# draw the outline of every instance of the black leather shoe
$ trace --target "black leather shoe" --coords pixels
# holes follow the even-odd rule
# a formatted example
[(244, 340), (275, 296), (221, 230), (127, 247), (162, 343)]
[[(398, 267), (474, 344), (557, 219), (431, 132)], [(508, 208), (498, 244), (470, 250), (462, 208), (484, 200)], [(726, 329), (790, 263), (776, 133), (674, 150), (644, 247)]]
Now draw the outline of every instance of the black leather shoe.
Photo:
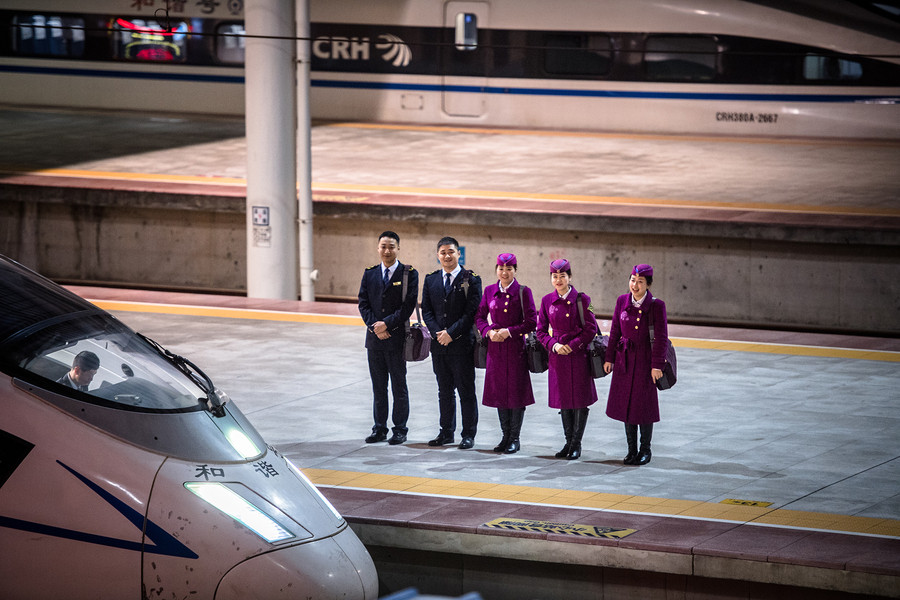
[(397, 445), (402, 444), (407, 441), (407, 435), (402, 433), (394, 433), (388, 441), (388, 445)]
[(460, 449), (470, 449), (474, 447), (474, 437), (463, 437), (458, 447)]
[(454, 443), (454, 438), (453, 434), (449, 434), (439, 433), (437, 437), (429, 441), (428, 445), (433, 447), (436, 446), (441, 446)]
[(365, 439), (365, 443), (373, 443), (385, 441), (387, 438), (387, 434), (383, 432), (378, 433), (374, 432)]

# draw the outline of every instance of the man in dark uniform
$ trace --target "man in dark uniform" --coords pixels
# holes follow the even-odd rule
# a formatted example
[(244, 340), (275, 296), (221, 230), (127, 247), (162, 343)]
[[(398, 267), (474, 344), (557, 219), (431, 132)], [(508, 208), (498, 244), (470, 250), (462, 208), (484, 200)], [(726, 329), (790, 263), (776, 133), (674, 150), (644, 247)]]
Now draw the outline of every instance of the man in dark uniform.
[(88, 391), (89, 385), (98, 371), (100, 366), (100, 361), (97, 355), (90, 351), (81, 351), (75, 356), (71, 369), (62, 377), (57, 381), (71, 388), (82, 391)]
[[(387, 440), (388, 394), (388, 380), (390, 380), (393, 397), (393, 435), (387, 442), (392, 445), (402, 444), (407, 440), (409, 407), (409, 401), (404, 353), (405, 327), (417, 303), (418, 291), (418, 274), (412, 267), (402, 264), (397, 258), (400, 246), (399, 236), (391, 231), (385, 231), (379, 237), (378, 250), (382, 262), (366, 269), (363, 275), (358, 296), (358, 309), (367, 327), (365, 344), (374, 397), (372, 433), (365, 440), (368, 444)], [(407, 278), (405, 296), (403, 292), (404, 272)]]
[(477, 430), (478, 410), (475, 386), (475, 372), (473, 356), (475, 336), (473, 330), (474, 318), (482, 296), (482, 284), (479, 276), (459, 265), (459, 244), (453, 237), (444, 237), (437, 243), (438, 258), (442, 268), (427, 275), (424, 280), (422, 306), (423, 318), (432, 336), (431, 355), (439, 391), (440, 431), (437, 437), (427, 442), (431, 446), (440, 446), (453, 443), (456, 424), (456, 406), (455, 391), (459, 391), (462, 422), (460, 449), (472, 448)]

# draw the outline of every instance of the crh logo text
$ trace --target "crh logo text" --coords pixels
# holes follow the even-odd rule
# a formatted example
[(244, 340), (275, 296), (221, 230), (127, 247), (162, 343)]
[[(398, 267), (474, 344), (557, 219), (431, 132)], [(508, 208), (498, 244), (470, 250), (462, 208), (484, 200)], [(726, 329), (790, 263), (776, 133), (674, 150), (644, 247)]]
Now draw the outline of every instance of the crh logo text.
[[(315, 57), (328, 60), (339, 60), (368, 61), (371, 57), (373, 44), (368, 37), (348, 37), (334, 36), (330, 37), (319, 37), (312, 41), (312, 51)], [(381, 59), (390, 63), (395, 67), (406, 67), (412, 59), (412, 53), (408, 45), (400, 38), (391, 34), (380, 34), (374, 46)]]

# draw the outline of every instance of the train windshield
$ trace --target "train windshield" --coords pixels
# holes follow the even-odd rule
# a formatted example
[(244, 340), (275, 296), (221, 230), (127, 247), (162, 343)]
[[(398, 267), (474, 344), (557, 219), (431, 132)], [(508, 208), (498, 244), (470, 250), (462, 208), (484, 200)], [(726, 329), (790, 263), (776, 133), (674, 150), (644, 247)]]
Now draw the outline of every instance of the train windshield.
[(65, 320), (52, 319), (32, 333), (17, 340), (14, 361), (17, 366), (52, 383), (51, 387), (63, 393), (75, 394), (81, 399), (112, 407), (153, 412), (203, 410), (209, 396), (198, 376), (174, 355), (165, 353), (159, 346), (127, 328), (110, 315), (98, 311), (92, 314), (71, 315)]

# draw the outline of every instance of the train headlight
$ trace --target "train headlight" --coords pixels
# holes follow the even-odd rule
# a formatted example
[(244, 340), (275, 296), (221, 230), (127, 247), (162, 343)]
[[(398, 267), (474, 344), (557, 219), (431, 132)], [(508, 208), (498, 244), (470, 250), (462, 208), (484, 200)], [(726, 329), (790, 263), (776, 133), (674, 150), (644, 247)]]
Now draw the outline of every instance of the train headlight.
[(260, 451), (249, 437), (244, 433), (237, 429), (229, 429), (225, 435), (232, 447), (245, 459), (249, 459), (259, 455)]
[(186, 482), (183, 486), (217, 509), (240, 523), (271, 544), (282, 542), (297, 537), (287, 527), (243, 497), (226, 485), (214, 482)]

